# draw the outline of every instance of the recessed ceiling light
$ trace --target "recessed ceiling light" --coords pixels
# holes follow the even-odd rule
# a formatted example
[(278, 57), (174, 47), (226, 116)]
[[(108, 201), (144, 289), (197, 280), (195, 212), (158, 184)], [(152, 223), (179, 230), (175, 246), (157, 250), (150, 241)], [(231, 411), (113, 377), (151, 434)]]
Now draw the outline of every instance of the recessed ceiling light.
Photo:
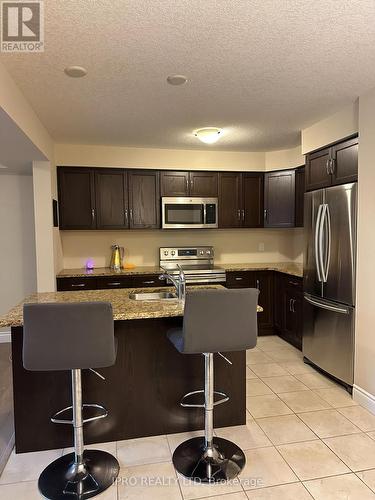
[(221, 135), (222, 130), (218, 128), (214, 127), (205, 127), (194, 131), (194, 135), (202, 142), (208, 144), (212, 144), (217, 142)]
[(87, 71), (84, 67), (78, 66), (69, 66), (64, 69), (65, 74), (70, 77), (75, 78), (79, 78), (83, 77), (87, 75)]
[(0, 164), (0, 169), (6, 169), (9, 167), (1, 165)]
[(167, 77), (167, 82), (172, 85), (176, 86), (185, 84), (187, 81), (187, 77), (183, 75), (179, 75), (177, 74), (175, 75), (171, 75)]

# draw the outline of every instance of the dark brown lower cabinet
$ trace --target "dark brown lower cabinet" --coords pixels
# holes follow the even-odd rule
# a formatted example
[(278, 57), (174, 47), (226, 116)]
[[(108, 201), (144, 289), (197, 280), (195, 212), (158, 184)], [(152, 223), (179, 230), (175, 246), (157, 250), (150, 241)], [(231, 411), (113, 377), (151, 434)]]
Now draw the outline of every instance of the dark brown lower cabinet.
[(231, 289), (238, 288), (258, 288), (260, 292), (258, 303), (263, 307), (263, 312), (258, 315), (258, 329), (260, 335), (269, 335), (273, 333), (273, 271), (240, 271), (238, 272), (228, 272), (227, 275), (226, 287)]
[(167, 286), (165, 280), (159, 280), (159, 274), (151, 274), (149, 275), (119, 275), (90, 277), (73, 277), (71, 278), (57, 277), (57, 291), (68, 291), (91, 290), (109, 289), (134, 288), (160, 287)]
[(263, 312), (258, 314), (258, 335), (268, 335), (277, 334), (285, 340), (299, 349), (302, 349), (303, 303), (302, 279), (297, 277), (287, 275), (282, 273), (270, 271), (234, 271), (232, 272), (227, 272), (226, 288), (258, 288), (260, 292), (258, 304), (263, 307)]
[(274, 285), (275, 320), (274, 322), (275, 332), (282, 338), (296, 347), (301, 350), (302, 346), (303, 312), (303, 296), (302, 279), (279, 273), (276, 273)]

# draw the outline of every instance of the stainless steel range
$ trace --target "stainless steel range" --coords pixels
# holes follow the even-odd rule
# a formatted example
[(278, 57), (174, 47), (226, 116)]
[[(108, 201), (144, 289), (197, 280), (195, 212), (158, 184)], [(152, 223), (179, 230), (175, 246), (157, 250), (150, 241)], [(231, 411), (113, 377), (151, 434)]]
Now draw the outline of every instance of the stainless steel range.
[(179, 275), (179, 266), (183, 269), (187, 284), (201, 284), (226, 283), (226, 275), (225, 270), (214, 265), (214, 249), (210, 246), (200, 246), (196, 247), (166, 247), (160, 248), (160, 267), (173, 276)]

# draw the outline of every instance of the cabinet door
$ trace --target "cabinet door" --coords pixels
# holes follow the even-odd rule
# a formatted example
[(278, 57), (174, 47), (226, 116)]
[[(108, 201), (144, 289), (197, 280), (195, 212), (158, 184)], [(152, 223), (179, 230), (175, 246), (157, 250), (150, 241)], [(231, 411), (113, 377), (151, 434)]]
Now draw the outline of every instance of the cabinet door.
[(189, 196), (189, 172), (183, 171), (162, 171), (160, 174), (161, 192), (161, 196)]
[(295, 221), (295, 170), (284, 170), (286, 171), (270, 172), (265, 174), (265, 208), (264, 227), (294, 227)]
[(60, 217), (60, 229), (96, 229), (96, 224), (95, 202), (94, 187), (94, 170), (89, 168), (61, 167), (58, 170), (59, 211)]
[(255, 287), (255, 277), (253, 273), (249, 271), (231, 271), (226, 273), (226, 288), (248, 288)]
[(272, 333), (274, 323), (273, 316), (273, 308), (274, 304), (273, 297), (273, 280), (274, 276), (272, 271), (258, 271), (254, 273), (255, 277), (255, 285), (260, 291), (258, 303), (263, 307), (263, 312), (259, 314), (258, 318), (259, 332), (262, 333)]
[(133, 275), (132, 278), (132, 287), (139, 288), (155, 287), (159, 287), (168, 286), (167, 281), (168, 280), (159, 280), (159, 274), (155, 275)]
[(355, 138), (336, 145), (332, 147), (332, 154), (333, 164), (332, 168), (333, 172), (332, 184), (340, 184), (352, 182), (357, 180), (358, 172), (358, 138)]
[(295, 225), (297, 227), (304, 227), (304, 204), (305, 182), (305, 166), (300, 168), (296, 169), (295, 178)]
[(159, 174), (157, 171), (147, 170), (135, 170), (133, 171), (128, 171), (129, 203), (130, 228), (138, 229), (145, 228), (160, 228), (160, 197)]
[(96, 202), (97, 224), (97, 229), (121, 229), (129, 227), (127, 186), (127, 177), (125, 171), (118, 169), (101, 169), (95, 171), (95, 188)]
[(57, 291), (76, 291), (89, 290), (93, 290), (97, 289), (97, 282), (96, 278), (90, 277), (83, 277), (63, 278), (57, 277)]
[(306, 169), (305, 173), (306, 177), (306, 191), (318, 189), (325, 187), (331, 186), (331, 176), (329, 172), (329, 163), (331, 152), (329, 147), (324, 149), (313, 153), (309, 153), (306, 157)]
[(263, 227), (264, 195), (264, 174), (260, 173), (244, 173), (242, 176), (243, 191), (242, 224), (243, 227)]
[(295, 341), (294, 346), (301, 350), (302, 350), (303, 325), (303, 293), (296, 293), (294, 299), (294, 301), (292, 306), (295, 317), (294, 324), (294, 337)]
[(132, 277), (125, 277), (116, 275), (112, 275), (114, 276), (102, 277), (97, 278), (97, 289), (113, 289), (132, 288)]
[(241, 226), (241, 182), (241, 173), (219, 173), (219, 228), (232, 228)]
[(218, 197), (218, 176), (217, 172), (190, 172), (190, 186), (189, 195), (193, 196), (208, 197)]

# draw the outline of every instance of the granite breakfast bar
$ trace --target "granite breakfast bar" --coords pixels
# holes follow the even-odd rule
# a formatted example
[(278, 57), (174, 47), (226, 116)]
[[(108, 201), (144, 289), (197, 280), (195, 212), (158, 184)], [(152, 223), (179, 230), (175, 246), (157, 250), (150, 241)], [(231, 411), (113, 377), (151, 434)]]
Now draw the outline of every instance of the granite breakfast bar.
[[(202, 388), (203, 372), (203, 357), (198, 355), (181, 355), (175, 350), (166, 337), (166, 330), (181, 325), (183, 313), (183, 302), (178, 300), (135, 301), (129, 298), (130, 293), (154, 290), (149, 288), (145, 290), (128, 289), (46, 293), (35, 294), (27, 298), (24, 302), (54, 302), (109, 301), (113, 307), (115, 333), (118, 343), (117, 359), (114, 366), (99, 370), (105, 381), (86, 369), (82, 374), (84, 402), (103, 404), (110, 413), (106, 419), (88, 423), (85, 427), (85, 440), (87, 444), (203, 429), (203, 412), (198, 409), (180, 408), (179, 401), (186, 392)], [(0, 327), (11, 326), (16, 452), (27, 452), (72, 446), (72, 434), (70, 426), (50, 423), (50, 417), (57, 411), (71, 404), (70, 372), (30, 372), (23, 369), (22, 356), (23, 328), (22, 303), (0, 319)], [(215, 427), (246, 424), (246, 384), (246, 352), (230, 352), (231, 366), (218, 356), (215, 362), (215, 386), (230, 395), (230, 403), (218, 406), (215, 412)], [(207, 288), (221, 288), (219, 284)]]

